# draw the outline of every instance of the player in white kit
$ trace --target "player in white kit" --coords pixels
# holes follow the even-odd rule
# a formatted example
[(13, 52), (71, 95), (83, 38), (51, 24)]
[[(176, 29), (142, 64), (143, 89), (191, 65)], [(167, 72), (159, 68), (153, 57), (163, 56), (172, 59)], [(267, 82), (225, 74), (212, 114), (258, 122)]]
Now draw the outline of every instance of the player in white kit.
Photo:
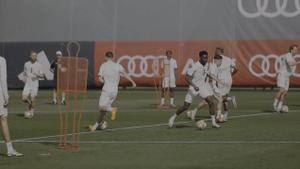
[(289, 48), (289, 53), (285, 54), (282, 57), (281, 55), (281, 60), (280, 69), (277, 75), (277, 85), (279, 88), (279, 90), (276, 95), (273, 104), (273, 108), (275, 112), (280, 112), (282, 109), (284, 98), (288, 91), (289, 87), (289, 83), (290, 83), (289, 79), (291, 75), (292, 75), (296, 68), (296, 65), (300, 63), (300, 61), (296, 62), (294, 57), (295, 57), (298, 51), (298, 46), (296, 45), (291, 45)]
[(170, 100), (170, 104), (172, 107), (176, 107), (175, 103), (174, 102), (174, 92), (176, 85), (176, 77), (177, 63), (175, 59), (173, 58), (172, 57), (172, 51), (168, 50), (167, 49), (166, 54), (167, 58), (163, 60), (162, 65), (161, 63), (162, 75), (162, 79), (163, 77), (162, 84), (161, 100), (160, 105), (161, 107), (165, 105), (165, 99), (167, 94), (169, 94)]
[(216, 123), (215, 116), (217, 105), (217, 101), (213, 96), (213, 92), (210, 87), (209, 84), (209, 80), (210, 78), (217, 81), (221, 83), (221, 81), (212, 75), (210, 68), (211, 64), (207, 63), (208, 59), (208, 53), (205, 51), (200, 51), (199, 53), (199, 57), (200, 57), (199, 61), (194, 64), (192, 68), (187, 71), (186, 76), (186, 80), (190, 86), (189, 87), (188, 92), (186, 95), (184, 105), (177, 110), (169, 119), (169, 127), (173, 127), (176, 117), (189, 108), (195, 96), (199, 96), (205, 100), (208, 104), (209, 108), (209, 112), (211, 116), (212, 126), (218, 128), (221, 126)]
[[(234, 60), (228, 57), (223, 55), (224, 53), (224, 49), (217, 47), (216, 50), (213, 62), (214, 74), (217, 78), (223, 82), (223, 84), (218, 83), (214, 82), (211, 85), (212, 90), (214, 91), (214, 96), (219, 100), (217, 114), (220, 115), (221, 113), (222, 105), (223, 103), (224, 115), (224, 120), (226, 121), (228, 117), (228, 101), (230, 100), (235, 106), (236, 104), (235, 97), (233, 96), (230, 97), (229, 94), (231, 89), (232, 81), (232, 76), (238, 72), (237, 68), (235, 63)], [(191, 119), (195, 121), (195, 116), (197, 111), (202, 108), (206, 106), (207, 104), (205, 100), (200, 102), (198, 106), (193, 110), (191, 112)]]
[(37, 53), (36, 51), (32, 51), (31, 50), (30, 55), (31, 60), (25, 63), (24, 68), (24, 73), (23, 71), (24, 77), (24, 83), (25, 83), (22, 94), (22, 99), (27, 105), (28, 103), (28, 111), (25, 112), (25, 118), (32, 118), (34, 113), (35, 101), (35, 99), (38, 93), (39, 84), (39, 80), (45, 77), (44, 73), (42, 72), (42, 68), (40, 63), (37, 60)]
[(121, 75), (122, 76), (123, 76), (128, 80), (131, 82), (133, 87), (136, 87), (136, 84), (126, 72), (122, 66), (118, 63), (113, 62), (113, 53), (109, 51), (105, 53), (106, 58), (106, 62), (101, 65), (100, 68), (98, 75), (101, 83), (104, 83), (99, 101), (99, 107), (100, 115), (97, 121), (94, 125), (89, 125), (90, 132), (91, 131), (106, 129), (107, 127), (107, 122), (105, 121), (105, 117), (108, 112), (112, 112), (112, 120), (114, 120), (116, 111), (116, 108), (112, 108), (112, 104), (116, 98), (118, 93), (118, 87)]
[(2, 132), (7, 149), (7, 155), (10, 156), (20, 156), (24, 155), (16, 151), (13, 147), (10, 139), (10, 135), (7, 120), (8, 112), (7, 107), (9, 102), (9, 98), (7, 84), (7, 67), (5, 57), (4, 59), (1, 55), (0, 58), (0, 120)]

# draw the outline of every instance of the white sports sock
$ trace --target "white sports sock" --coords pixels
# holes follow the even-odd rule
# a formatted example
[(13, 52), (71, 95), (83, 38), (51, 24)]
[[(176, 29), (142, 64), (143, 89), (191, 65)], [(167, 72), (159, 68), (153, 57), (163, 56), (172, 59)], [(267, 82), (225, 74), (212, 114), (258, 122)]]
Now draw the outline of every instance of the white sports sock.
[(281, 111), (283, 103), (282, 101), (279, 101), (277, 109), (277, 111)]
[(226, 100), (229, 101), (233, 100), (232, 99), (231, 95), (230, 97), (229, 95)]
[(7, 142), (6, 144), (7, 148), (7, 152), (13, 152), (14, 150), (11, 142)]
[(165, 104), (165, 98), (161, 98), (161, 105)]
[(278, 103), (278, 99), (276, 98), (275, 97), (273, 104), (274, 107), (277, 107)]
[(215, 115), (211, 115), (211, 118), (212, 124), (216, 124), (216, 122)]
[(62, 93), (62, 101), (65, 101), (65, 93)]
[(174, 98), (170, 98), (170, 104), (174, 104)]
[(56, 97), (57, 99), (57, 95), (56, 92), (53, 92), (53, 101), (56, 102), (57, 102)]
[(99, 123), (97, 121), (93, 126), (93, 128), (97, 128), (99, 125)]

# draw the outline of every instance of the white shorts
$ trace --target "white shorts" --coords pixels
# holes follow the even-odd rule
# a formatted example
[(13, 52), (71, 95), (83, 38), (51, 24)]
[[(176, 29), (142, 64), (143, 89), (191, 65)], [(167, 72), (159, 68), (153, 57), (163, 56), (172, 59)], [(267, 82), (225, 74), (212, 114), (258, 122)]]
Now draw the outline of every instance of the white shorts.
[(28, 96), (32, 97), (36, 97), (38, 93), (39, 84), (37, 83), (25, 83), (25, 85), (23, 89), (22, 96), (27, 96), (28, 98)]
[(0, 97), (0, 117), (7, 117), (8, 113), (7, 108), (3, 106), (4, 104), (4, 98), (2, 97)]
[(287, 92), (289, 88), (289, 76), (281, 75), (283, 74), (278, 74), (277, 79), (277, 86), (281, 88), (284, 88)]
[(176, 82), (175, 78), (166, 77), (163, 79), (162, 86), (164, 88), (175, 88), (176, 86)]
[(117, 96), (117, 92), (110, 92), (102, 91), (101, 94), (99, 101), (99, 108), (101, 107), (105, 107), (106, 109), (110, 109), (112, 104), (116, 98)]
[(212, 96), (213, 95), (213, 91), (212, 88), (207, 85), (202, 87), (201, 88), (200, 86), (199, 91), (194, 91), (196, 90), (192, 87), (189, 87), (188, 93), (187, 93), (185, 98), (185, 102), (190, 103), (192, 103), (194, 97), (197, 96), (201, 97), (201, 98), (205, 99), (209, 96)]

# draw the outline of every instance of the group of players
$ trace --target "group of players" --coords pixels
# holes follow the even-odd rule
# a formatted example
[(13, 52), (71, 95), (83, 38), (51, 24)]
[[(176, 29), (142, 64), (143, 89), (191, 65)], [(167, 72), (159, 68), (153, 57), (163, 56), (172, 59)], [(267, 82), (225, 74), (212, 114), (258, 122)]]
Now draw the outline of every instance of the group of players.
[[(199, 60), (193, 64), (192, 68), (187, 71), (185, 78), (189, 86), (184, 102), (183, 106), (179, 107), (175, 113), (170, 117), (168, 123), (169, 127), (173, 127), (177, 116), (189, 109), (194, 97), (199, 95), (203, 100), (199, 104), (192, 112), (191, 119), (195, 121), (195, 116), (198, 109), (208, 105), (211, 117), (212, 127), (219, 128), (220, 124), (217, 123), (216, 118), (221, 112), (223, 106), (225, 122), (228, 118), (228, 101), (235, 103), (235, 98), (229, 95), (232, 83), (232, 77), (238, 70), (233, 59), (224, 55), (224, 49), (220, 48), (216, 48), (212, 62), (209, 63), (208, 51), (199, 51)], [(112, 113), (111, 120), (116, 119), (117, 108), (111, 107), (117, 96), (120, 78), (124, 77), (131, 82), (133, 87), (137, 87), (135, 81), (129, 76), (121, 65), (113, 61), (114, 53), (109, 51), (105, 53), (106, 62), (101, 65), (98, 74), (100, 83), (104, 83), (99, 101), (99, 109), (100, 115), (94, 124), (89, 126), (90, 131), (102, 130), (107, 128), (106, 117), (108, 113)], [(40, 64), (37, 60), (37, 51), (31, 51), (30, 56), (31, 60), (25, 63), (24, 67), (24, 71), (19, 77), (25, 83), (22, 95), (22, 99), (28, 106), (28, 110), (24, 113), (29, 117), (33, 117), (35, 98), (38, 92), (39, 80), (45, 77)], [(295, 67), (300, 61), (296, 62), (295, 58), (298, 48), (297, 44), (289, 46), (289, 52), (281, 57), (281, 63), (280, 70), (277, 77), (277, 84), (279, 90), (275, 97), (273, 105), (274, 111), (279, 112), (282, 108), (284, 97), (289, 89), (289, 78), (295, 69)], [(0, 57), (0, 108), (1, 126), (7, 148), (8, 156), (20, 156), (24, 155), (14, 149), (11, 142), (7, 122), (7, 107), (9, 100), (7, 85), (6, 61), (4, 57)], [(177, 65), (176, 61), (172, 56), (172, 51), (166, 50), (166, 56), (161, 65), (163, 72), (161, 103), (162, 108), (165, 104), (165, 91), (169, 91), (170, 97), (170, 105), (175, 108), (174, 95), (174, 90), (176, 86), (176, 73)], [(51, 65), (51, 69), (53, 69), (55, 74), (59, 67), (59, 60), (63, 54), (59, 51), (56, 52), (57, 57)], [(53, 94), (53, 104), (57, 103), (56, 89)], [(61, 103), (65, 105), (64, 94), (62, 94)]]

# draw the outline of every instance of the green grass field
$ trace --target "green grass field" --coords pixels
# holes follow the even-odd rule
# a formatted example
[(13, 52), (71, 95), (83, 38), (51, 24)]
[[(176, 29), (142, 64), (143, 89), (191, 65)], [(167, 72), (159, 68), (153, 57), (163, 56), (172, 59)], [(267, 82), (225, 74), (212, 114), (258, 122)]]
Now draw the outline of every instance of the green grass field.
[[(184, 114), (178, 118), (176, 128), (168, 129), (166, 124), (170, 116), (176, 109), (158, 110), (155, 103), (155, 95), (154, 91), (126, 90), (120, 91), (115, 105), (119, 108), (117, 121), (108, 120), (109, 126), (112, 130), (87, 133), (86, 125), (94, 123), (98, 115), (97, 108), (100, 92), (95, 90), (88, 93), (85, 113), (82, 121), (81, 150), (77, 152), (64, 151), (57, 148), (58, 137), (47, 137), (59, 134), (59, 117), (56, 106), (49, 104), (51, 100), (51, 90), (40, 91), (37, 101), (36, 113), (34, 119), (27, 120), (22, 117), (25, 107), (21, 100), (21, 91), (10, 91), (9, 120), (11, 134), (13, 140), (19, 140), (13, 144), (17, 150), (25, 154), (22, 158), (9, 158), (5, 156), (6, 148), (4, 144), (0, 144), (0, 169), (86, 169), (90, 168), (113, 169), (244, 169), (300, 169), (300, 113), (299, 92), (289, 92), (286, 101), (290, 109), (288, 114), (272, 114), (271, 107), (275, 92), (269, 91), (235, 91), (231, 93), (237, 97), (238, 108), (231, 111), (231, 119), (222, 125), (221, 129), (212, 129), (208, 121), (208, 128), (202, 131), (196, 129), (195, 124), (188, 119)], [(182, 104), (186, 91), (177, 91), (177, 106)], [(207, 110), (203, 110), (197, 118), (209, 118)]]

